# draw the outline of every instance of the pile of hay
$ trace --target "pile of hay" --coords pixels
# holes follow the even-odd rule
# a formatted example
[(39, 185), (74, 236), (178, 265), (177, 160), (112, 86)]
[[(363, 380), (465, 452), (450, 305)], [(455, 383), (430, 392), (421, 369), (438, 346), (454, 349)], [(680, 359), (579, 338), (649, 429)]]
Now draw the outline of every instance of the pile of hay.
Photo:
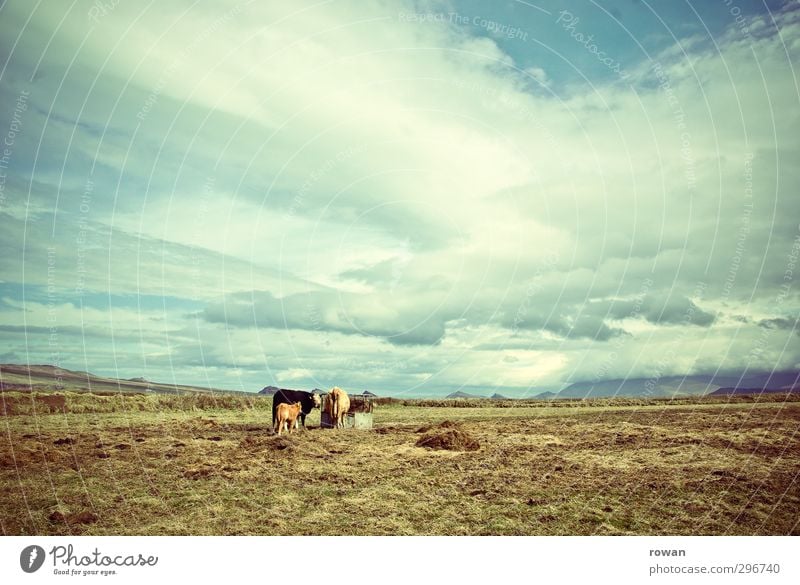
[(437, 450), (464, 451), (477, 451), (480, 447), (480, 443), (471, 435), (457, 428), (452, 428), (429, 434), (422, 437), (416, 442), (416, 446)]
[(461, 427), (460, 423), (451, 421), (450, 420), (446, 420), (439, 423), (434, 424), (426, 425), (417, 429), (416, 433), (426, 433), (432, 430), (439, 429), (460, 429)]

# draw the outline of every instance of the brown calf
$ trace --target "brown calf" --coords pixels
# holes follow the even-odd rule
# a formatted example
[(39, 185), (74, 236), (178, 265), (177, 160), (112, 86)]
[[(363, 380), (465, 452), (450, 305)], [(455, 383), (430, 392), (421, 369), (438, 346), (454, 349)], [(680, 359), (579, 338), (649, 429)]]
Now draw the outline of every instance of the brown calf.
[(302, 406), (300, 402), (293, 404), (289, 404), (283, 403), (278, 405), (276, 413), (277, 428), (276, 430), (279, 437), (281, 433), (281, 430), (285, 428), (291, 434), (296, 421), (301, 411)]

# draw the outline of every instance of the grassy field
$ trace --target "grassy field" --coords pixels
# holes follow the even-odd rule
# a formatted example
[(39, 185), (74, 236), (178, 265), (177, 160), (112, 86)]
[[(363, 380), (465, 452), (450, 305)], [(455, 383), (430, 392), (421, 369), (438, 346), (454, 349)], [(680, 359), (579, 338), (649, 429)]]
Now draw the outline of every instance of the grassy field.
[[(271, 434), (269, 400), (190, 403), (185, 398), (133, 397), (68, 397), (51, 408), (38, 408), (34, 397), (5, 394), (18, 405), (0, 418), (0, 529), (5, 534), (439, 534), (443, 535), (664, 534), (800, 534), (800, 403), (796, 397), (774, 396), (746, 401), (701, 400), (694, 404), (604, 402), (593, 405), (496, 407), (486, 405), (460, 408), (393, 404), (376, 406), (373, 431), (320, 430), (318, 410), (309, 419), (310, 429), (279, 438)], [(416, 445), (419, 441), (451, 448), (437, 450)]]

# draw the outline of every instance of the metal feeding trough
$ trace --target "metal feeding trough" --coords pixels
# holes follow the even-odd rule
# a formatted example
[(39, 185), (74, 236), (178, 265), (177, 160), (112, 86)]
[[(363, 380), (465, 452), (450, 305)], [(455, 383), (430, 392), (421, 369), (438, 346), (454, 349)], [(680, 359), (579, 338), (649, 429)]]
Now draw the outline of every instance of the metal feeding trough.
[[(349, 395), (350, 403), (350, 408), (344, 420), (344, 428), (365, 429), (371, 429), (373, 425), (373, 403), (371, 397), (362, 395)], [(322, 395), (321, 412), (321, 428), (334, 428), (335, 424), (332, 418), (329, 414), (330, 409), (329, 406), (330, 394)]]

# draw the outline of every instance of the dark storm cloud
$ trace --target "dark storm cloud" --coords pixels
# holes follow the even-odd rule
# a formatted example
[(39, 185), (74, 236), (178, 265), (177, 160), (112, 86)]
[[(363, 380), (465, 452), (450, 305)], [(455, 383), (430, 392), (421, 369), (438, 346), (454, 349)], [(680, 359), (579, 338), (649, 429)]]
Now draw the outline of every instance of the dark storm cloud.
[(796, 331), (800, 336), (800, 327), (797, 326), (799, 322), (797, 318), (783, 317), (774, 317), (776, 318), (763, 319), (758, 322), (759, 326), (769, 329), (792, 330)]
[(605, 311), (607, 315), (615, 319), (621, 319), (641, 317), (654, 324), (667, 324), (671, 325), (686, 324), (708, 327), (714, 323), (716, 316), (712, 313), (701, 309), (690, 299), (680, 294), (652, 293), (639, 300), (625, 300), (603, 301), (589, 304), (594, 314), (598, 314)]

